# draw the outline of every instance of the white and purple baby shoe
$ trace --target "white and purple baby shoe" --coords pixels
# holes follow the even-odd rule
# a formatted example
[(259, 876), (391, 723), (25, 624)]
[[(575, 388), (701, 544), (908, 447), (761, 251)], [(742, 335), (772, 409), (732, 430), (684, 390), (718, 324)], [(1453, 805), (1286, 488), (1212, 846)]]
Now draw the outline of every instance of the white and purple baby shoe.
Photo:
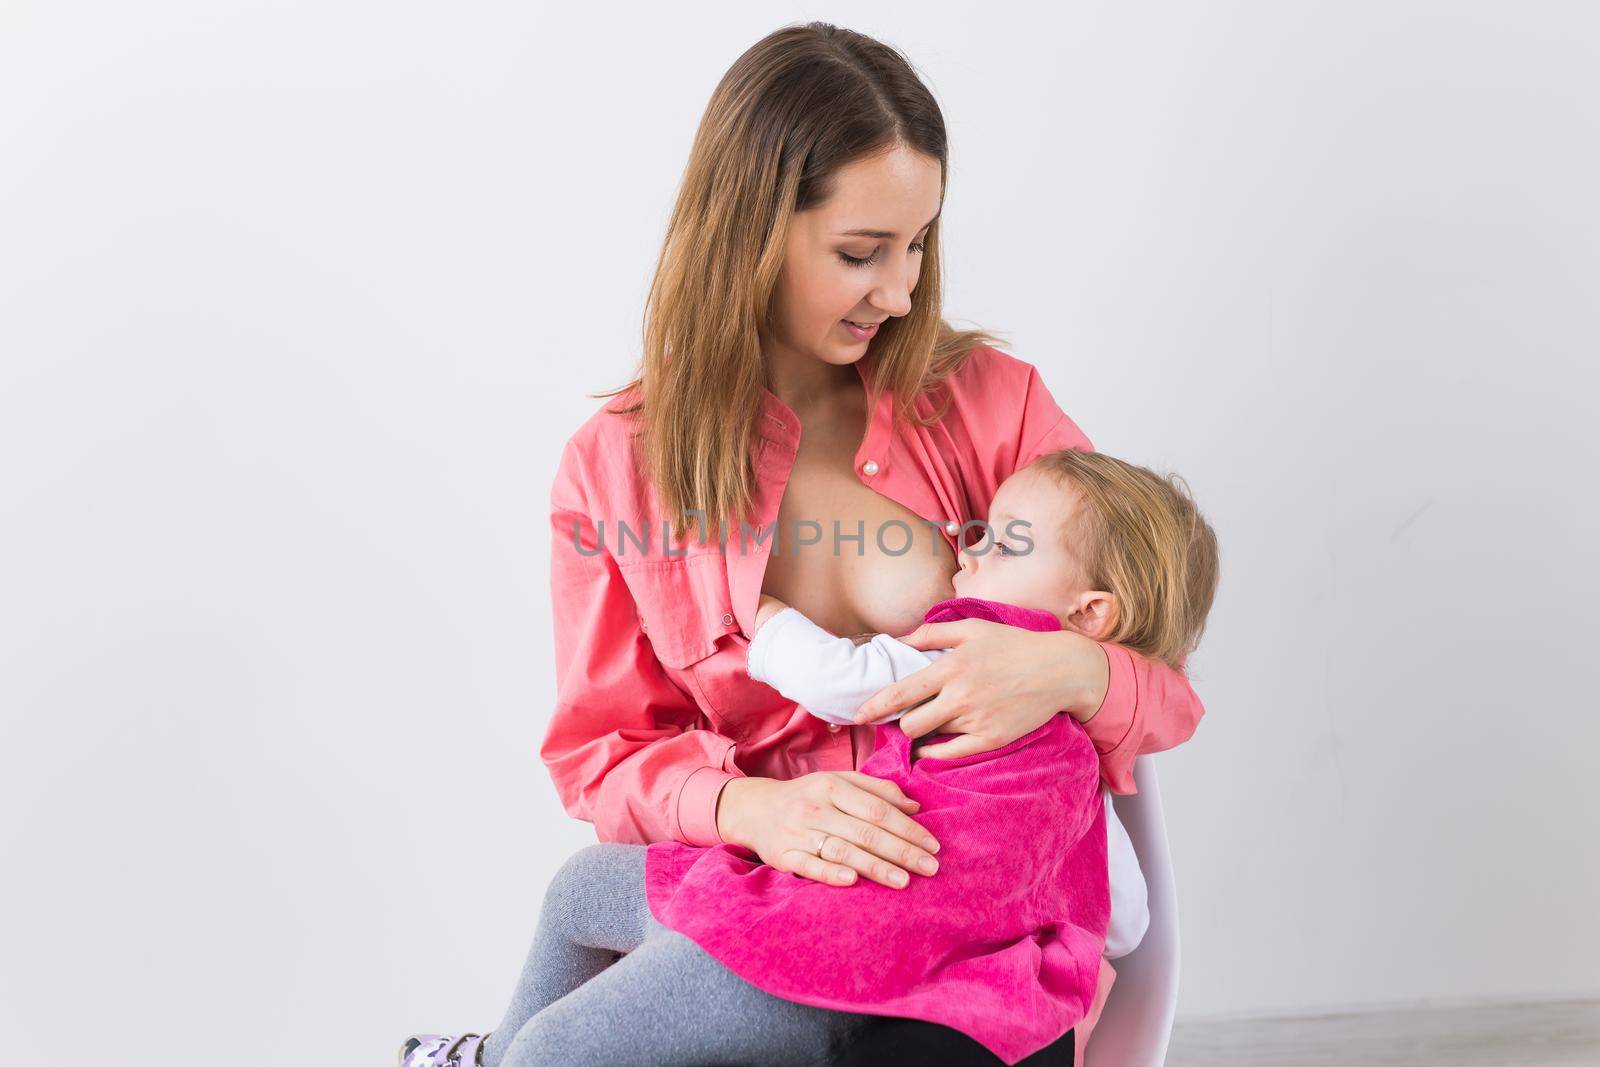
[(487, 1036), (474, 1033), (459, 1035), (418, 1034), (409, 1037), (399, 1052), (399, 1067), (482, 1067), (482, 1048)]

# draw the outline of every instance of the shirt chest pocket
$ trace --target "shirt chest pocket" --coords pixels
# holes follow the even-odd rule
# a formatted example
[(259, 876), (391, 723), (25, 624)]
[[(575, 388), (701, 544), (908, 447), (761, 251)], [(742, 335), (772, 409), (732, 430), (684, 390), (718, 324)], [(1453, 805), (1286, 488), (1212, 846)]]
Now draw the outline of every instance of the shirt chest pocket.
[(624, 571), (636, 603), (642, 627), (661, 663), (679, 672), (717, 652), (719, 639), (738, 630), (732, 611), (725, 567), (719, 556), (703, 555), (664, 561), (654, 560), (640, 563)]
[(746, 662), (749, 640), (744, 637), (732, 612), (725, 562), (719, 554), (641, 563), (627, 571), (643, 629), (661, 663), (691, 692), (720, 734), (742, 741), (753, 732), (777, 728), (774, 719), (793, 707), (773, 689), (748, 677)]

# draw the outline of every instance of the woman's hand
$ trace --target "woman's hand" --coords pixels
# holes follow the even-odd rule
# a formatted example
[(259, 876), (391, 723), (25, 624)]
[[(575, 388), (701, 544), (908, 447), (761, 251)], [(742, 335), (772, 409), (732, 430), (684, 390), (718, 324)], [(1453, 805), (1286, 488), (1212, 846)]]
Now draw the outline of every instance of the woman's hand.
[(1096, 641), (1073, 631), (1033, 631), (977, 618), (925, 624), (899, 640), (919, 649), (953, 648), (928, 666), (883, 688), (859, 709), (855, 721), (861, 724), (921, 703), (898, 720), (908, 738), (915, 739), (933, 732), (965, 735), (938, 744), (913, 746), (913, 757), (948, 759), (997, 749), (1039, 727), (1062, 710), (1081, 722), (1093, 717), (1104, 700), (1110, 679), (1106, 654)]
[[(891, 782), (855, 771), (817, 771), (789, 780), (754, 777), (733, 778), (722, 787), (716, 814), (718, 830), (724, 840), (753, 850), (769, 866), (814, 880), (839, 885), (853, 884), (858, 873), (891, 888), (909, 885), (909, 871), (930, 876), (938, 867), (931, 854), (939, 848), (937, 841), (906, 814), (921, 807)], [(826, 839), (819, 857), (816, 845)]]

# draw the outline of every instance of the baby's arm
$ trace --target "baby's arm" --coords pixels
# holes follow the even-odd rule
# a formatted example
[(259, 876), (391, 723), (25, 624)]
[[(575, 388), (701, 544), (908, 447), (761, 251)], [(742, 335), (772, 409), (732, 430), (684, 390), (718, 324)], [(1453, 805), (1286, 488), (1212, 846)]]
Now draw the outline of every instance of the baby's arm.
[[(850, 725), (858, 708), (883, 687), (930, 664), (947, 650), (918, 650), (886, 634), (860, 635), (862, 642), (828, 633), (797, 610), (764, 595), (758, 608), (755, 633), (747, 653), (747, 674), (753, 679), (767, 683), (817, 717), (842, 725)], [(900, 718), (901, 712), (876, 721), (885, 722)]]

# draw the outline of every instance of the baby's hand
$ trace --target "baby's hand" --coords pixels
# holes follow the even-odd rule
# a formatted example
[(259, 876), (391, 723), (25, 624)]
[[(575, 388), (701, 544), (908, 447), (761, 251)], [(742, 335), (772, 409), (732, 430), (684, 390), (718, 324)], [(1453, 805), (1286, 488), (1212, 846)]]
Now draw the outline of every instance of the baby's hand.
[(758, 603), (758, 610), (755, 622), (755, 629), (759, 630), (762, 625), (774, 615), (788, 607), (783, 601), (771, 596), (761, 594)]

